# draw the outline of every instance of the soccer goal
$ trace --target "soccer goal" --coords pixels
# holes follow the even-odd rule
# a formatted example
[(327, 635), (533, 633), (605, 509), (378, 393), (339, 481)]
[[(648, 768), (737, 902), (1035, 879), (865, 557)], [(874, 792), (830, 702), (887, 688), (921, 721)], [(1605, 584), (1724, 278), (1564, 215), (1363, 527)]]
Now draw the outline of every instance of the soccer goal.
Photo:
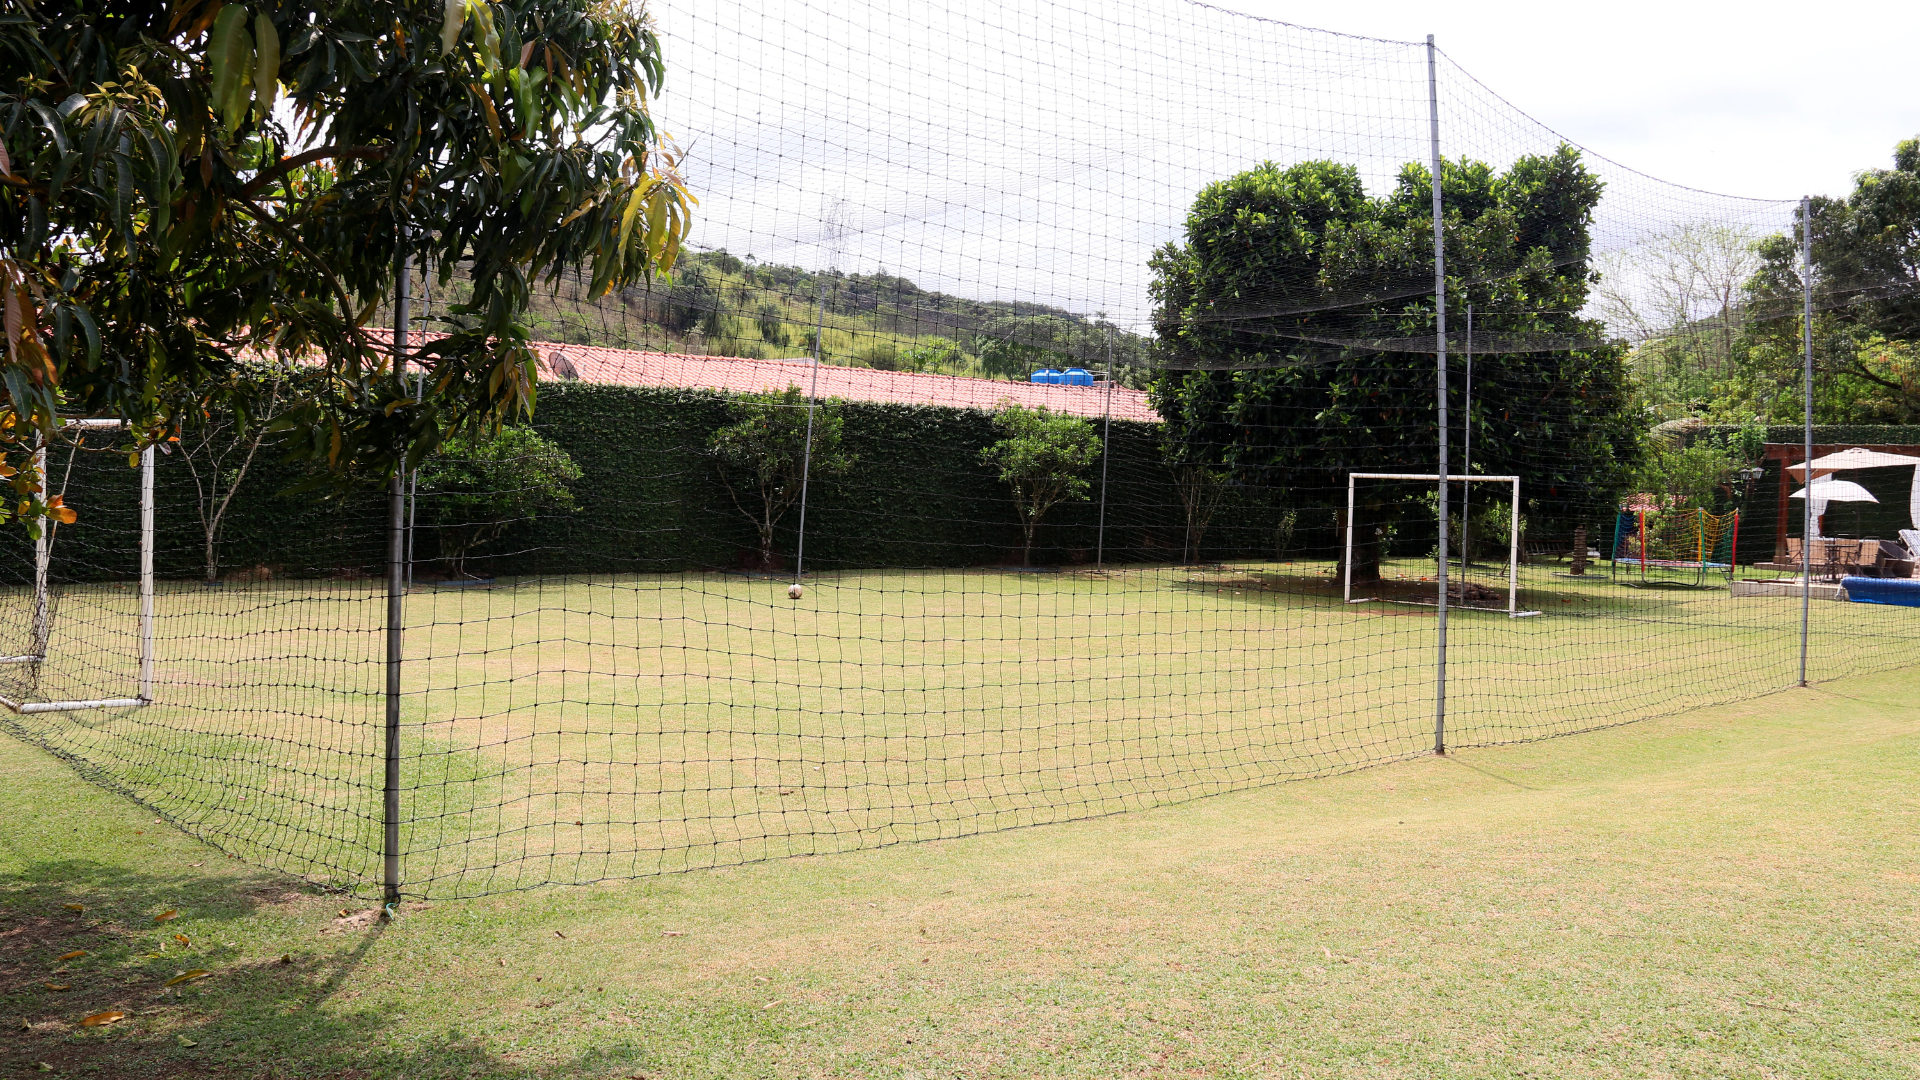
[[(1382, 581), (1361, 583), (1373, 594), (1356, 597), (1354, 593), (1354, 527), (1358, 482), (1422, 481), (1436, 485), (1441, 479), (1438, 474), (1349, 473), (1346, 526), (1343, 530), (1344, 556), (1342, 560), (1343, 598), (1347, 603), (1385, 602), (1432, 606), (1438, 603), (1437, 589), (1430, 596), (1418, 587), (1389, 587), (1392, 583)], [(1503, 610), (1511, 619), (1538, 616), (1540, 611), (1522, 611), (1518, 604), (1518, 566), (1520, 546), (1520, 478), (1516, 476), (1459, 475), (1446, 477), (1449, 482), (1476, 483), (1494, 483), (1510, 485), (1509, 543), (1507, 549), (1504, 609), (1473, 601), (1464, 572), (1467, 560), (1464, 555), (1459, 589), (1449, 584), (1450, 606), (1481, 609)], [(1443, 559), (1450, 553), (1440, 553)]]
[[(46, 700), (41, 696), (41, 674), (56, 634), (56, 547), (59, 531), (52, 521), (45, 523), (34, 543), (34, 561), (31, 591), (26, 597), (27, 619), (24, 647), (9, 655), (0, 655), (0, 706), (18, 713), (40, 713), (110, 708), (137, 708), (151, 703), (154, 674), (154, 450), (150, 445), (140, 453), (140, 477), (138, 592), (138, 670), (135, 696), (107, 696)], [(120, 421), (92, 419), (65, 420), (62, 428), (81, 437), (89, 430), (117, 430), (124, 426)], [(44, 483), (48, 483), (48, 448), (44, 443), (36, 450), (35, 463)]]

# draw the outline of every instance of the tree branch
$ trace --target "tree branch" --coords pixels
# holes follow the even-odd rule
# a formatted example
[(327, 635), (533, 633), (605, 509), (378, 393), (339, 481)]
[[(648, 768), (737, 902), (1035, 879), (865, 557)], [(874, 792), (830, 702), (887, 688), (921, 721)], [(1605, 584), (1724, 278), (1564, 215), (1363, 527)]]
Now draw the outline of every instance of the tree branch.
[(283, 159), (273, 167), (259, 174), (240, 191), (243, 198), (250, 198), (277, 179), (296, 169), (318, 161), (330, 159), (355, 159), (382, 160), (389, 154), (388, 148), (373, 146), (356, 146), (344, 147), (328, 146), (314, 149), (290, 158)]

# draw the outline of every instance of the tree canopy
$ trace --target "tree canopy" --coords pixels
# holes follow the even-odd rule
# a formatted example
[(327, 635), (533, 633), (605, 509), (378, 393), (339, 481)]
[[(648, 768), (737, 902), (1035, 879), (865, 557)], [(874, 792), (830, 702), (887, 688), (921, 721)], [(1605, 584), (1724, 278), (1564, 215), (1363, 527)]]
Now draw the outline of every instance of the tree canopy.
[[(455, 430), (494, 424), (533, 407), (537, 374), (523, 315), (540, 277), (581, 270), (603, 292), (672, 266), (692, 207), (647, 111), (665, 76), (657, 39), (642, 9), (587, 0), (259, 0), (251, 6), (219, 0), (18, 0), (0, 19), (0, 291), (5, 297), (7, 345), (0, 367), (0, 421), (16, 454), (33, 431), (50, 434), (59, 414), (125, 417), (143, 442), (165, 439), (192, 410), (257, 406), (229, 398), (230, 370), (251, 355), (319, 368), (324, 385), (276, 417), (298, 453), (384, 474)], [(393, 293), (403, 251), (446, 276), (461, 268), (473, 287), (438, 336), (410, 350), (407, 360), (427, 372), (422, 399), (395, 374), (387, 343), (367, 330)]]
[[(1165, 369), (1151, 390), (1155, 407), (1169, 420), (1169, 460), (1186, 467), (1217, 464), (1247, 483), (1275, 488), (1290, 505), (1343, 505), (1348, 471), (1432, 472), (1437, 452), (1430, 171), (1417, 163), (1404, 166), (1392, 191), (1372, 196), (1351, 165), (1311, 160), (1288, 167), (1267, 163), (1202, 190), (1186, 220), (1184, 242), (1165, 246), (1153, 257), (1155, 326)], [(1528, 495), (1569, 509), (1616, 485), (1636, 435), (1624, 416), (1623, 349), (1605, 344), (1602, 327), (1579, 316), (1592, 284), (1588, 228), (1601, 188), (1571, 147), (1520, 159), (1504, 172), (1468, 159), (1443, 163), (1454, 446), (1471, 424), (1475, 472), (1522, 475)], [(1476, 308), (1472, 414), (1464, 406), (1463, 314), (1470, 303)]]

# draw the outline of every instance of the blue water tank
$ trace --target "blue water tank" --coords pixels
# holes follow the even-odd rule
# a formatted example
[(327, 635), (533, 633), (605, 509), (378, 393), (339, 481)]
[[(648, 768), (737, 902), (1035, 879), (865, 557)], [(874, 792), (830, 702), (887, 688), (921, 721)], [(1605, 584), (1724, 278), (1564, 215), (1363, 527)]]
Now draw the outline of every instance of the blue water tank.
[(1062, 382), (1063, 377), (1061, 372), (1049, 368), (1035, 371), (1030, 377), (1030, 383), (1056, 385)]
[(1066, 385), (1083, 386), (1094, 386), (1094, 377), (1090, 372), (1082, 368), (1075, 367), (1067, 369), (1061, 373), (1061, 382)]

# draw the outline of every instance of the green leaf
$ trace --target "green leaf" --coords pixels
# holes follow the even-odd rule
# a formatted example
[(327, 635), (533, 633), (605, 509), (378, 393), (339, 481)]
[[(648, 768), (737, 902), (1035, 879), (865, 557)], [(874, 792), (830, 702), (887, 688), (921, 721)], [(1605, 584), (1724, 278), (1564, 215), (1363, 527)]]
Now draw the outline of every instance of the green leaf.
[(442, 54), (450, 53), (456, 44), (465, 20), (466, 8), (465, 0), (444, 0), (444, 12), (440, 38)]
[(256, 16), (254, 37), (257, 51), (253, 75), (253, 87), (259, 115), (263, 120), (269, 115), (277, 97), (281, 49), (277, 31), (268, 15), (263, 12)]
[(231, 94), (233, 85), (244, 64), (243, 54), (251, 54), (251, 43), (247, 41), (243, 47), (241, 40), (245, 33), (246, 10), (238, 4), (228, 4), (221, 9), (208, 40), (207, 62), (212, 82), (210, 101), (216, 109), (223, 109)]

